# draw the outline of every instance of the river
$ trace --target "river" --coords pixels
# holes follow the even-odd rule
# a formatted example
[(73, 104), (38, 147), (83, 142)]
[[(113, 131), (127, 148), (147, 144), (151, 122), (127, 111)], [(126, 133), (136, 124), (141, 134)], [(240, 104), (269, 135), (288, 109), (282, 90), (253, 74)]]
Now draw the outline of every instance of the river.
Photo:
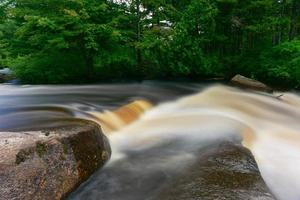
[[(272, 94), (267, 94), (243, 91), (218, 84), (179, 83), (146, 81), (142, 83), (112, 84), (89, 85), (35, 86), (0, 85), (0, 131), (32, 130), (66, 125), (76, 118), (94, 120), (105, 127), (104, 112), (106, 120), (127, 122), (125, 114), (119, 112), (117, 116), (109, 112), (136, 100), (143, 100), (140, 106), (145, 107), (146, 113), (139, 113), (141, 118), (121, 126), (112, 127), (104, 130), (110, 141), (112, 149), (112, 157), (105, 167), (97, 172), (86, 182), (70, 195), (69, 199), (91, 199), (132, 200), (151, 199), (159, 189), (161, 185), (168, 184), (173, 175), (185, 169), (187, 165), (196, 159), (198, 150), (202, 147), (217, 140), (226, 140), (232, 138), (238, 138), (254, 155), (264, 179), (274, 195), (280, 200), (300, 200), (300, 194), (300, 98), (296, 93)], [(133, 107), (132, 112), (141, 112)]]

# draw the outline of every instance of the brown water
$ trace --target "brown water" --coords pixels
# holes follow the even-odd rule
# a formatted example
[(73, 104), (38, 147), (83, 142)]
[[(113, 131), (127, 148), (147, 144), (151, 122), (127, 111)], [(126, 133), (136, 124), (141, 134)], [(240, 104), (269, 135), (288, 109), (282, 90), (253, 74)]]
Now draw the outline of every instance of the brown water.
[(219, 85), (210, 86), (197, 84), (145, 82), (140, 84), (115, 84), (84, 86), (0, 86), (0, 130), (8, 130), (29, 129), (62, 125), (75, 118), (91, 119), (101, 124), (110, 141), (112, 148), (112, 157), (109, 163), (95, 174), (68, 198), (71, 199), (143, 200), (148, 199), (153, 199), (162, 187), (172, 182), (172, 177), (183, 170), (197, 158), (197, 154), (201, 148), (217, 140), (241, 140), (245, 146), (249, 148), (255, 156), (264, 179), (277, 198), (281, 200), (300, 200), (300, 194), (300, 99), (297, 94), (287, 93), (279, 98), (277, 94), (271, 95), (243, 91)]
[(199, 91), (204, 86), (189, 83), (181, 84), (154, 82), (145, 82), (141, 83), (119, 84), (83, 85), (72, 85), (50, 86), (45, 85), (37, 86), (23, 85), (25, 86), (11, 85), (0, 85), (0, 131), (11, 130), (37, 129), (43, 127), (50, 127), (64, 125), (74, 118), (80, 118), (98, 120), (97, 115), (104, 112), (117, 109), (121, 106), (125, 105), (136, 100), (145, 100), (150, 102), (154, 105), (161, 102), (170, 101), (187, 94), (190, 94)]

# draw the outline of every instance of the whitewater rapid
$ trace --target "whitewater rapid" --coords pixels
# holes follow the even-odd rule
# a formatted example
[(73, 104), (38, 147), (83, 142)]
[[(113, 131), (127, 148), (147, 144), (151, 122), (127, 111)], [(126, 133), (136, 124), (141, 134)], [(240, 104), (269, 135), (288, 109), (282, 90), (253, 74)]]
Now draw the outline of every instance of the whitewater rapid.
[(300, 125), (299, 121), (300, 117), (300, 98), (296, 95), (286, 93), (282, 97), (279, 93), (273, 95), (260, 93), (248, 92), (224, 86), (213, 86), (197, 94), (181, 98), (173, 102), (162, 104), (146, 112), (141, 118), (118, 131), (108, 133), (112, 148), (112, 159), (108, 165), (112, 165), (120, 159), (126, 159), (126, 152), (130, 151), (141, 152), (176, 138), (184, 139), (186, 147), (179, 147), (184, 149), (188, 149), (185, 154), (170, 157), (164, 164), (171, 168), (174, 163), (183, 163), (193, 159), (196, 155), (190, 153), (190, 149), (198, 148), (200, 145), (210, 141), (235, 137), (241, 139), (243, 144), (253, 153), (258, 164), (262, 175), (267, 184), (275, 196), (281, 200), (300, 200)]
[[(73, 119), (78, 118), (91, 120), (100, 124), (110, 141), (112, 149), (112, 157), (105, 167), (97, 172), (92, 177), (70, 196), (70, 199), (93, 199), (130, 200), (151, 199), (161, 184), (168, 183), (168, 179), (179, 173), (196, 160), (200, 149), (217, 141), (223, 141), (232, 140), (239, 141), (253, 153), (263, 178), (274, 195), (280, 200), (300, 200), (300, 194), (300, 99), (297, 93), (281, 93), (269, 94), (243, 90), (220, 85), (214, 85), (187, 83), (145, 82), (141, 83), (88, 85), (34, 86), (0, 85), (0, 131), (29, 130), (65, 126)], [(132, 183), (139, 188), (131, 187)]]

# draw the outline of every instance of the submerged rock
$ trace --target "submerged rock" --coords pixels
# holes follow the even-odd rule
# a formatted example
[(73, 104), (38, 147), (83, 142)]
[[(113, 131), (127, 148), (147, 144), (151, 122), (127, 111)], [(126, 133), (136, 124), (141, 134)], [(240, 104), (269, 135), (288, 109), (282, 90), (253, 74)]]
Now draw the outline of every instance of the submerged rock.
[(255, 90), (265, 92), (269, 92), (269, 93), (273, 92), (273, 89), (269, 87), (263, 83), (260, 82), (243, 76), (241, 75), (237, 75), (233, 77), (230, 82), (232, 85), (237, 86), (243, 88)]
[(199, 160), (185, 171), (173, 181), (173, 183), (164, 188), (155, 200), (161, 199), (168, 200), (214, 200), (218, 199), (239, 200), (250, 200), (254, 199), (265, 200), (274, 200), (273, 196), (270, 192), (261, 176), (257, 165), (250, 151), (240, 145), (229, 142), (214, 146), (209, 147), (199, 156)]
[(93, 123), (87, 122), (81, 122), (75, 126), (43, 131), (21, 132), (0, 132), (0, 199), (17, 199), (27, 200), (38, 199), (51, 200), (62, 199), (98, 169), (103, 166), (110, 156), (110, 148), (106, 137), (103, 135), (99, 126)]

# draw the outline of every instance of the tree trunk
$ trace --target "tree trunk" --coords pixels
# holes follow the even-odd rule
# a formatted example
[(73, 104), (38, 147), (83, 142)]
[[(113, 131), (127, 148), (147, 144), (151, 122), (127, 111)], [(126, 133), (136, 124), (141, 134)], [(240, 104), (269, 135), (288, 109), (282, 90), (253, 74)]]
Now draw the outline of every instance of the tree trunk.
[(293, 0), (291, 8), (290, 25), (289, 36), (289, 40), (293, 40), (295, 36), (296, 32), (297, 16), (297, 11), (298, 11), (296, 2), (294, 1)]
[(85, 64), (87, 77), (89, 81), (93, 79), (94, 77), (94, 61), (93, 56), (92, 56), (88, 53), (86, 53), (85, 58)]
[[(140, 42), (141, 38), (141, 23), (140, 25), (141, 19), (141, 4), (140, 0), (136, 0), (136, 13), (137, 17), (136, 26), (136, 39), (138, 43)], [(144, 68), (142, 64), (142, 53), (140, 48), (139, 47), (135, 47), (136, 51), (137, 68), (142, 76), (146, 73), (145, 72)]]

